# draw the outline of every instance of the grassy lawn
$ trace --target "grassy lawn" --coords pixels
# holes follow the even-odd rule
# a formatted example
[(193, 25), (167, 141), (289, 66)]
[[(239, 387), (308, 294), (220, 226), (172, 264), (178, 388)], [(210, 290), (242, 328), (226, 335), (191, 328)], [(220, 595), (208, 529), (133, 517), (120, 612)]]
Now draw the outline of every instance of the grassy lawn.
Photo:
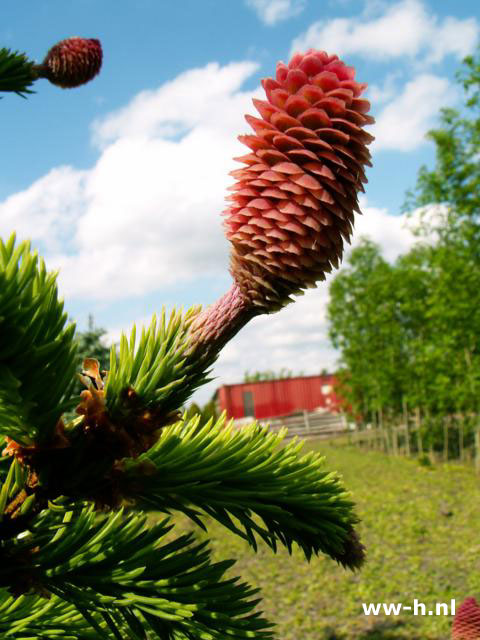
[[(256, 555), (244, 542), (213, 522), (210, 531), (215, 559), (238, 557), (238, 561), (231, 571), (231, 575), (240, 575), (254, 585), (261, 587), (264, 600), (261, 607), (269, 619), (277, 622), (277, 640), (447, 640), (450, 636), (451, 617), (441, 616), (414, 616), (410, 612), (388, 617), (363, 616), (361, 602), (394, 602), (412, 605), (415, 597), (432, 609), (437, 601), (449, 603), (455, 597), (458, 606), (467, 595), (480, 596), (480, 481), (470, 470), (450, 465), (433, 469), (422, 467), (415, 461), (389, 457), (377, 452), (366, 452), (347, 447), (320, 445), (311, 440), (304, 448), (317, 447), (326, 455), (328, 468), (339, 470), (353, 495), (362, 521), (359, 530), (368, 555), (365, 567), (356, 574), (343, 570), (328, 558), (314, 558), (308, 565), (299, 551), (292, 556), (282, 551), (275, 554), (262, 545)], [(191, 528), (182, 518), (178, 526)]]

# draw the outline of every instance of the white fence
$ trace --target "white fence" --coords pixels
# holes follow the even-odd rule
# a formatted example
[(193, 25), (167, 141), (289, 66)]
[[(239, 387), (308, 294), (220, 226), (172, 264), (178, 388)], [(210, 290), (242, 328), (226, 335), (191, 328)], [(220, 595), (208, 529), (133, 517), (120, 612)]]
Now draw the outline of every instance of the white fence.
[(272, 430), (278, 430), (282, 427), (287, 427), (288, 431), (287, 437), (302, 436), (302, 437), (311, 436), (329, 438), (344, 434), (348, 431), (348, 424), (346, 418), (343, 414), (338, 414), (303, 411), (283, 418), (272, 419), (267, 421), (259, 421), (263, 424), (268, 424)]

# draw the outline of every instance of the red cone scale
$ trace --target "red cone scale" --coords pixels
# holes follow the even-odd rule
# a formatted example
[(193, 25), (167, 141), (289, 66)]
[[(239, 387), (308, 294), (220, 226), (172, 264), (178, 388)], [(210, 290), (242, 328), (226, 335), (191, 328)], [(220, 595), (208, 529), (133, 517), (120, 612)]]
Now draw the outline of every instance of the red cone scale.
[(475, 598), (471, 597), (465, 599), (459, 608), (454, 619), (452, 631), (452, 640), (480, 640), (480, 607)]
[(73, 37), (61, 41), (52, 47), (47, 54), (41, 66), (42, 75), (54, 84), (63, 88), (73, 88), (86, 83), (93, 79), (100, 71), (103, 56), (100, 41), (96, 39), (86, 39), (78, 37)]
[(246, 166), (230, 173), (238, 181), (231, 187), (230, 206), (224, 213), (226, 233), (233, 246), (231, 256), (231, 272), (244, 298), (262, 312), (276, 311), (290, 301), (289, 295), (298, 293), (325, 278), (325, 273), (338, 266), (343, 252), (343, 240), (350, 240), (355, 211), (359, 212), (357, 195), (366, 181), (364, 166), (371, 165), (367, 146), (374, 138), (362, 128), (375, 120), (367, 114), (371, 104), (360, 97), (366, 86), (355, 81), (353, 68), (347, 66), (335, 56), (312, 50), (304, 54), (295, 54), (288, 65), (279, 62), (275, 79), (269, 78), (262, 81), (267, 100), (252, 100), (261, 117), (245, 116), (255, 133), (238, 137), (251, 150), (248, 154), (236, 159)]

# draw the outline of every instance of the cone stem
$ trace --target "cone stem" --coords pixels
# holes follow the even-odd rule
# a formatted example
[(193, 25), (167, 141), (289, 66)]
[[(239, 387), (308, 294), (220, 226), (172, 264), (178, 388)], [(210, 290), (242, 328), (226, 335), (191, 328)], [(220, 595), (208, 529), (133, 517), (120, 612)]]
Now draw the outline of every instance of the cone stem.
[(48, 69), (47, 65), (43, 64), (36, 64), (32, 66), (32, 70), (38, 78), (47, 78), (48, 70)]
[(221, 350), (254, 316), (261, 312), (252, 305), (242, 296), (239, 286), (235, 282), (227, 293), (226, 293), (214, 303), (201, 312), (191, 325), (192, 351), (203, 350), (202, 357), (215, 359)]

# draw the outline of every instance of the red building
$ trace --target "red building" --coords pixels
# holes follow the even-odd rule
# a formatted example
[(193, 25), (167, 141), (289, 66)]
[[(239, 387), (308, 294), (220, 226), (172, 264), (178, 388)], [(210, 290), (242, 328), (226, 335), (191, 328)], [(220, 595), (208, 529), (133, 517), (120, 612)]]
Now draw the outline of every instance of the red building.
[(339, 412), (339, 399), (333, 391), (333, 387), (335, 380), (333, 375), (313, 375), (264, 381), (225, 385), (219, 388), (215, 394), (219, 411), (226, 411), (227, 417), (236, 419), (253, 416), (257, 419), (264, 419), (287, 415), (300, 410), (312, 411), (317, 409), (334, 413)]

